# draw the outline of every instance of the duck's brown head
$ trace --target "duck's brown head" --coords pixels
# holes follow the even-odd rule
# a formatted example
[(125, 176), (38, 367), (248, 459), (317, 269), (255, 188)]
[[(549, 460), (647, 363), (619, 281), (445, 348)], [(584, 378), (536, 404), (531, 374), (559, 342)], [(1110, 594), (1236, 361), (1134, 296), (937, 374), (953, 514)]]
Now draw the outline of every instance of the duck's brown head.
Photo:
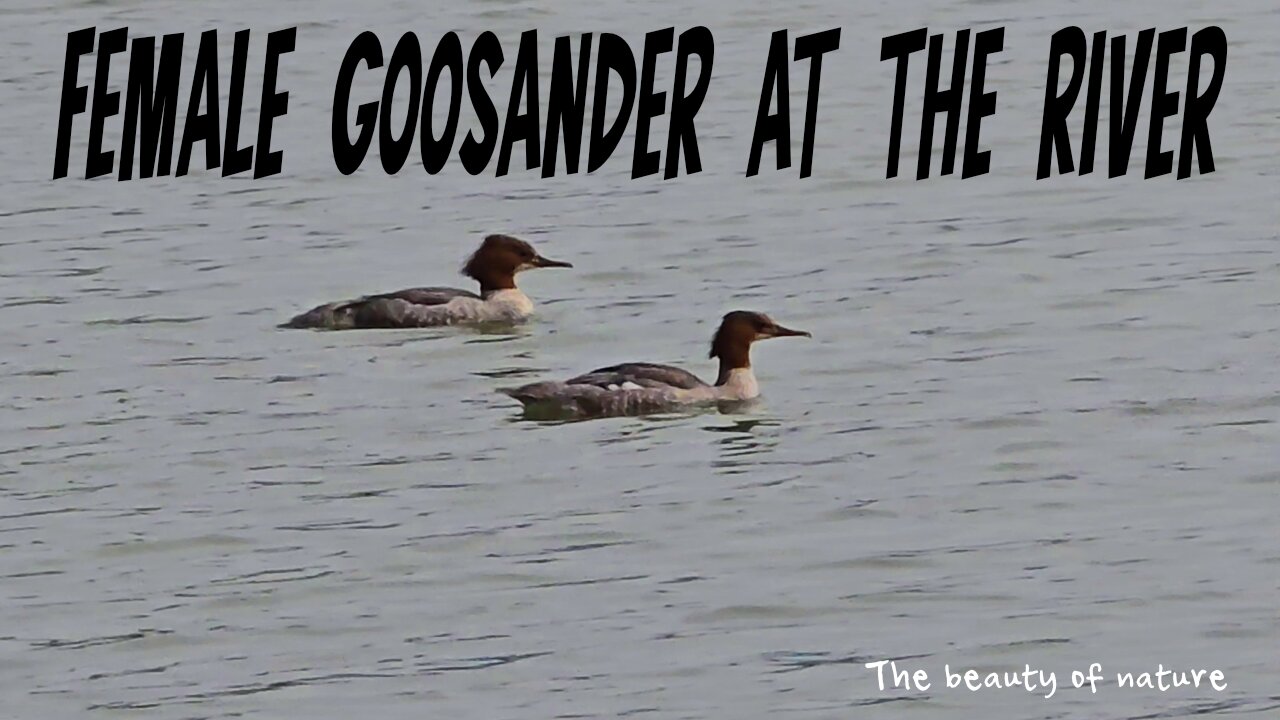
[(480, 283), (482, 294), (498, 290), (516, 288), (515, 275), (525, 269), (552, 267), (573, 267), (570, 263), (548, 259), (542, 256), (527, 242), (508, 235), (494, 234), (486, 237), (480, 246), (464, 265), (462, 272)]
[(720, 373), (717, 385), (725, 381), (730, 370), (750, 367), (750, 347), (754, 341), (777, 337), (796, 336), (811, 337), (809, 332), (791, 329), (778, 324), (766, 314), (748, 311), (734, 311), (725, 315), (712, 340), (709, 357), (720, 359)]

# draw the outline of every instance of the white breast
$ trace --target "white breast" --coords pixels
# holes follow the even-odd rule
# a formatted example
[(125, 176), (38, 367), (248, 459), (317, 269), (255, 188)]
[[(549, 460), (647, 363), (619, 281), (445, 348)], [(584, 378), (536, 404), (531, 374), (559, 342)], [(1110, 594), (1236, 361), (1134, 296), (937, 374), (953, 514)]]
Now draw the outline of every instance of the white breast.
[(492, 293), (482, 302), (485, 306), (485, 320), (491, 319), (514, 320), (525, 319), (532, 314), (535, 305), (521, 290), (514, 289), (500, 290)]
[(716, 387), (718, 398), (724, 400), (748, 400), (758, 397), (760, 393), (757, 381), (751, 368), (738, 368), (731, 370), (725, 383)]
[(515, 322), (525, 320), (532, 314), (534, 306), (531, 300), (519, 289), (497, 290), (482, 300), (465, 297), (456, 297), (446, 304), (438, 308), (447, 318), (449, 323)]

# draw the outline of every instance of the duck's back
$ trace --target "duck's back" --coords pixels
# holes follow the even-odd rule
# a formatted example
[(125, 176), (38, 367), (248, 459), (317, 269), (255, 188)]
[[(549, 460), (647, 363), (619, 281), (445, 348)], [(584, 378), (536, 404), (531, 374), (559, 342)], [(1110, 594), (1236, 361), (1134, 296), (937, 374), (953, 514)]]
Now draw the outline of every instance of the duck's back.
[(458, 297), (470, 298), (478, 300), (482, 299), (480, 295), (470, 291), (457, 288), (445, 287), (424, 287), (406, 289), (391, 293), (363, 297), (361, 300), (388, 299), (398, 299), (414, 304), (428, 306), (445, 304)]
[(628, 363), (598, 369), (564, 381), (535, 383), (517, 388), (503, 389), (504, 393), (531, 407), (547, 407), (579, 417), (634, 415), (675, 410), (689, 404), (715, 400), (715, 389), (691, 373), (678, 367), (649, 363)]
[(532, 312), (532, 304), (524, 294), (515, 289), (494, 292), (487, 298), (462, 289), (440, 287), (409, 288), (391, 293), (366, 296), (359, 299), (321, 305), (295, 317), (281, 327), (341, 330), (346, 329), (380, 329), (434, 327), (460, 323), (515, 322), (525, 319)]
[(664, 389), (683, 389), (690, 390), (708, 386), (705, 382), (689, 371), (674, 366), (650, 363), (625, 363), (594, 370), (570, 379), (566, 384), (577, 385), (591, 385), (607, 389), (623, 388), (628, 384), (641, 388)]

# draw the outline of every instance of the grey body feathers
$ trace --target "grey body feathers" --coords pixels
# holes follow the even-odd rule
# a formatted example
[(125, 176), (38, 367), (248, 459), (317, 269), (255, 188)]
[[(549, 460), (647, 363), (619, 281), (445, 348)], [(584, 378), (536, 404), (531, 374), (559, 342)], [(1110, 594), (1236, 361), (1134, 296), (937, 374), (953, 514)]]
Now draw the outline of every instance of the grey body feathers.
[(481, 299), (476, 293), (462, 289), (442, 287), (423, 287), (406, 289), (390, 293), (365, 296), (354, 300), (324, 304), (296, 316), (280, 326), (285, 328), (342, 329), (427, 327), (444, 324), (439, 313), (422, 313), (424, 309), (445, 305), (456, 298)]

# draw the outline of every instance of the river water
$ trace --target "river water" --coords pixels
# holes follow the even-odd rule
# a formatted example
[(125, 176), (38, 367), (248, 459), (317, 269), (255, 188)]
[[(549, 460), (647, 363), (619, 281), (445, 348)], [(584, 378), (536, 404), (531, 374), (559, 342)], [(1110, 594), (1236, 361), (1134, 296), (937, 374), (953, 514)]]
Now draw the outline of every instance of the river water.
[[(721, 2), (692, 11), (678, 3), (398, 2), (224, 3), (120, 2), (23, 3), (0, 10), (0, 119), (5, 157), (0, 198), (0, 690), (6, 718), (485, 718), (1013, 718), (1276, 717), (1280, 371), (1276, 148), (1280, 146), (1280, 12), (1270, 3), (822, 2), (756, 8)], [(713, 84), (696, 122), (704, 172), (672, 180), (629, 178), (632, 131), (602, 171), (543, 180), (536, 171), (470, 177), (455, 159), (434, 178), (415, 162), (387, 177), (373, 153), (355, 176), (337, 173), (328, 147), (333, 83), (344, 48), (361, 29), (378, 31), (386, 50), (409, 28), (431, 49), (440, 33), (496, 31), (509, 58), (492, 85), (503, 109), (519, 31), (540, 30), (545, 75), (555, 34), (612, 30), (640, 48), (644, 31), (707, 24), (717, 39)], [(149, 181), (82, 180), (87, 116), (79, 117), (70, 179), (50, 181), (65, 33), (87, 25), (187, 34), (190, 64), (197, 30), (254, 28), (249, 88), (259, 87), (263, 33), (297, 25), (297, 50), (281, 63), (290, 112), (275, 125), (285, 172), (259, 181), (207, 172)], [(1161, 29), (1221, 24), (1231, 45), (1225, 86), (1210, 122), (1217, 173), (1143, 180), (1145, 107), (1128, 176), (1034, 178), (1048, 36), (1066, 24), (1131, 34), (1155, 21)], [(766, 343), (754, 353), (765, 400), (747, 411), (559, 424), (526, 421), (495, 388), (629, 360), (671, 362), (714, 376), (706, 344), (721, 313), (757, 308), (815, 337)], [(880, 37), (927, 25), (933, 30), (1007, 28), (986, 78), (998, 108), (982, 125), (991, 174), (913, 181), (918, 110), (909, 103), (902, 177), (883, 178), (894, 72), (878, 58)], [(289, 332), (274, 325), (312, 304), (365, 292), (460, 282), (455, 269), (486, 232), (516, 233), (576, 269), (528, 273), (521, 285), (540, 305), (537, 320), (515, 331)], [(842, 46), (825, 60), (813, 177), (798, 179), (800, 120), (793, 122), (796, 166), (743, 177), (770, 32), (839, 28)], [(1023, 670), (1055, 671), (1058, 691), (945, 689), (942, 669)], [(1222, 670), (1228, 688), (1117, 689), (1115, 672), (1154, 672), (1157, 668)], [(880, 689), (865, 663), (886, 658), (928, 673), (932, 690)], [(1105, 676), (1096, 693), (1070, 687), (1070, 672), (1096, 662)], [(805, 107), (803, 62), (792, 77), (793, 111)], [(673, 53), (658, 62), (659, 88), (670, 88)], [(1186, 53), (1174, 57), (1174, 87), (1185, 77)], [(119, 117), (107, 123), (107, 148), (119, 141)], [(372, 98), (379, 80), (370, 73), (357, 90)]]

